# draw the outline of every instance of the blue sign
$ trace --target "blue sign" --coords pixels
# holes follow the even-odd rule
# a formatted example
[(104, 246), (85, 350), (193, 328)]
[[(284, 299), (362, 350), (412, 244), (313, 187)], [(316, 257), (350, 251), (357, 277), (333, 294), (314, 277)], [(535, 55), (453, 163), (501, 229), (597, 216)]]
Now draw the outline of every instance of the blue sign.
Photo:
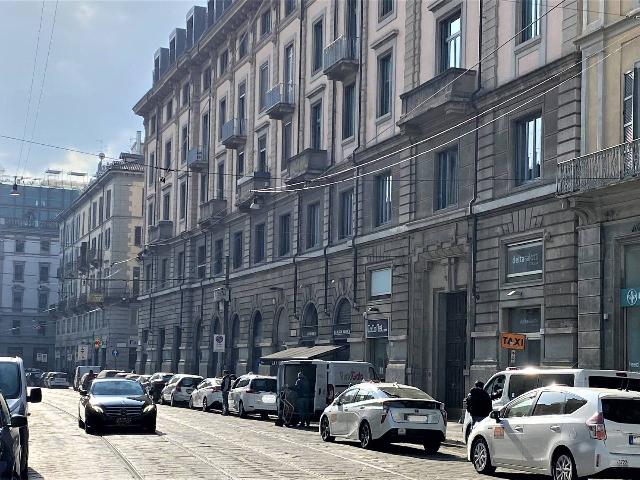
[(620, 290), (620, 299), (621, 307), (633, 307), (640, 306), (640, 288), (625, 288)]
[(112, 353), (113, 357), (117, 357), (119, 353), (117, 349), (113, 349), (111, 353)]

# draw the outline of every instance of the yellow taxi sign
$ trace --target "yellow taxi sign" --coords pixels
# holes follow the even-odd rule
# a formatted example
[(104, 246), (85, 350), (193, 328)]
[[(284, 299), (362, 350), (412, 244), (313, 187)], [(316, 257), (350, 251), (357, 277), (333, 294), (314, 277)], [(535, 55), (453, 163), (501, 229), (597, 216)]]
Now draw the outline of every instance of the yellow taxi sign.
[(522, 334), (506, 333), (501, 333), (500, 341), (502, 349), (517, 350), (525, 350), (525, 340), (526, 336)]

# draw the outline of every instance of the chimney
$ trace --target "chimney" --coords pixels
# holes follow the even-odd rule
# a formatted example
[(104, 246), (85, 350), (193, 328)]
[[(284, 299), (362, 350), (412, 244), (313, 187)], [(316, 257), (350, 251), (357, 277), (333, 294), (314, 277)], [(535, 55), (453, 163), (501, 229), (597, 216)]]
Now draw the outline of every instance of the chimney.
[(138, 154), (142, 154), (141, 134), (141, 132), (139, 129), (136, 133), (136, 148), (134, 153)]

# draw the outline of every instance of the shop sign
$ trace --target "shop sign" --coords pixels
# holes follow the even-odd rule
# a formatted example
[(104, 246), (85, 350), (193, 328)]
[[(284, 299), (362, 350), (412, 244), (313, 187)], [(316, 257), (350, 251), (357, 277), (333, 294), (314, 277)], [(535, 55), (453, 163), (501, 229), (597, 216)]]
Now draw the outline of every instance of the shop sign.
[(507, 278), (511, 279), (525, 276), (542, 274), (542, 241), (536, 241), (532, 242), (525, 242), (507, 246)]
[(388, 329), (388, 319), (366, 319), (366, 338), (381, 338), (388, 337), (389, 332)]
[(333, 337), (337, 339), (341, 339), (348, 338), (351, 334), (351, 326), (348, 324), (336, 324), (334, 325), (333, 326)]
[(626, 288), (620, 289), (620, 303), (622, 308), (635, 307), (640, 306), (640, 287), (636, 288)]
[(525, 342), (526, 336), (522, 334), (508, 333), (501, 333), (500, 339), (501, 341), (501, 348), (505, 349), (514, 350), (525, 350)]

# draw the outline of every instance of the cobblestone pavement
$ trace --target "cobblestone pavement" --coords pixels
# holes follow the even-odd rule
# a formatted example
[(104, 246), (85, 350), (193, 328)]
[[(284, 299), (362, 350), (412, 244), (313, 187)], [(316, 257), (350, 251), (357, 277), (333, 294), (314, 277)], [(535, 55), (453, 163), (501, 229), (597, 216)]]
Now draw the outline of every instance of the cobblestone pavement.
[[(218, 414), (164, 406), (159, 406), (158, 427), (156, 435), (115, 432), (99, 436), (87, 435), (77, 427), (78, 394), (71, 390), (43, 390), (43, 403), (31, 405), (30, 478), (64, 479), (89, 478), (93, 480), (138, 478), (187, 479), (402, 479), (481, 479), (466, 460), (464, 447), (453, 444), (444, 445), (437, 455), (427, 456), (421, 446), (390, 446), (386, 451), (365, 451), (353, 443), (337, 441), (331, 444), (323, 442), (316, 430), (301, 430), (275, 427), (272, 421), (223, 417)], [(504, 472), (500, 477), (522, 480), (533, 480), (539, 477)]]

